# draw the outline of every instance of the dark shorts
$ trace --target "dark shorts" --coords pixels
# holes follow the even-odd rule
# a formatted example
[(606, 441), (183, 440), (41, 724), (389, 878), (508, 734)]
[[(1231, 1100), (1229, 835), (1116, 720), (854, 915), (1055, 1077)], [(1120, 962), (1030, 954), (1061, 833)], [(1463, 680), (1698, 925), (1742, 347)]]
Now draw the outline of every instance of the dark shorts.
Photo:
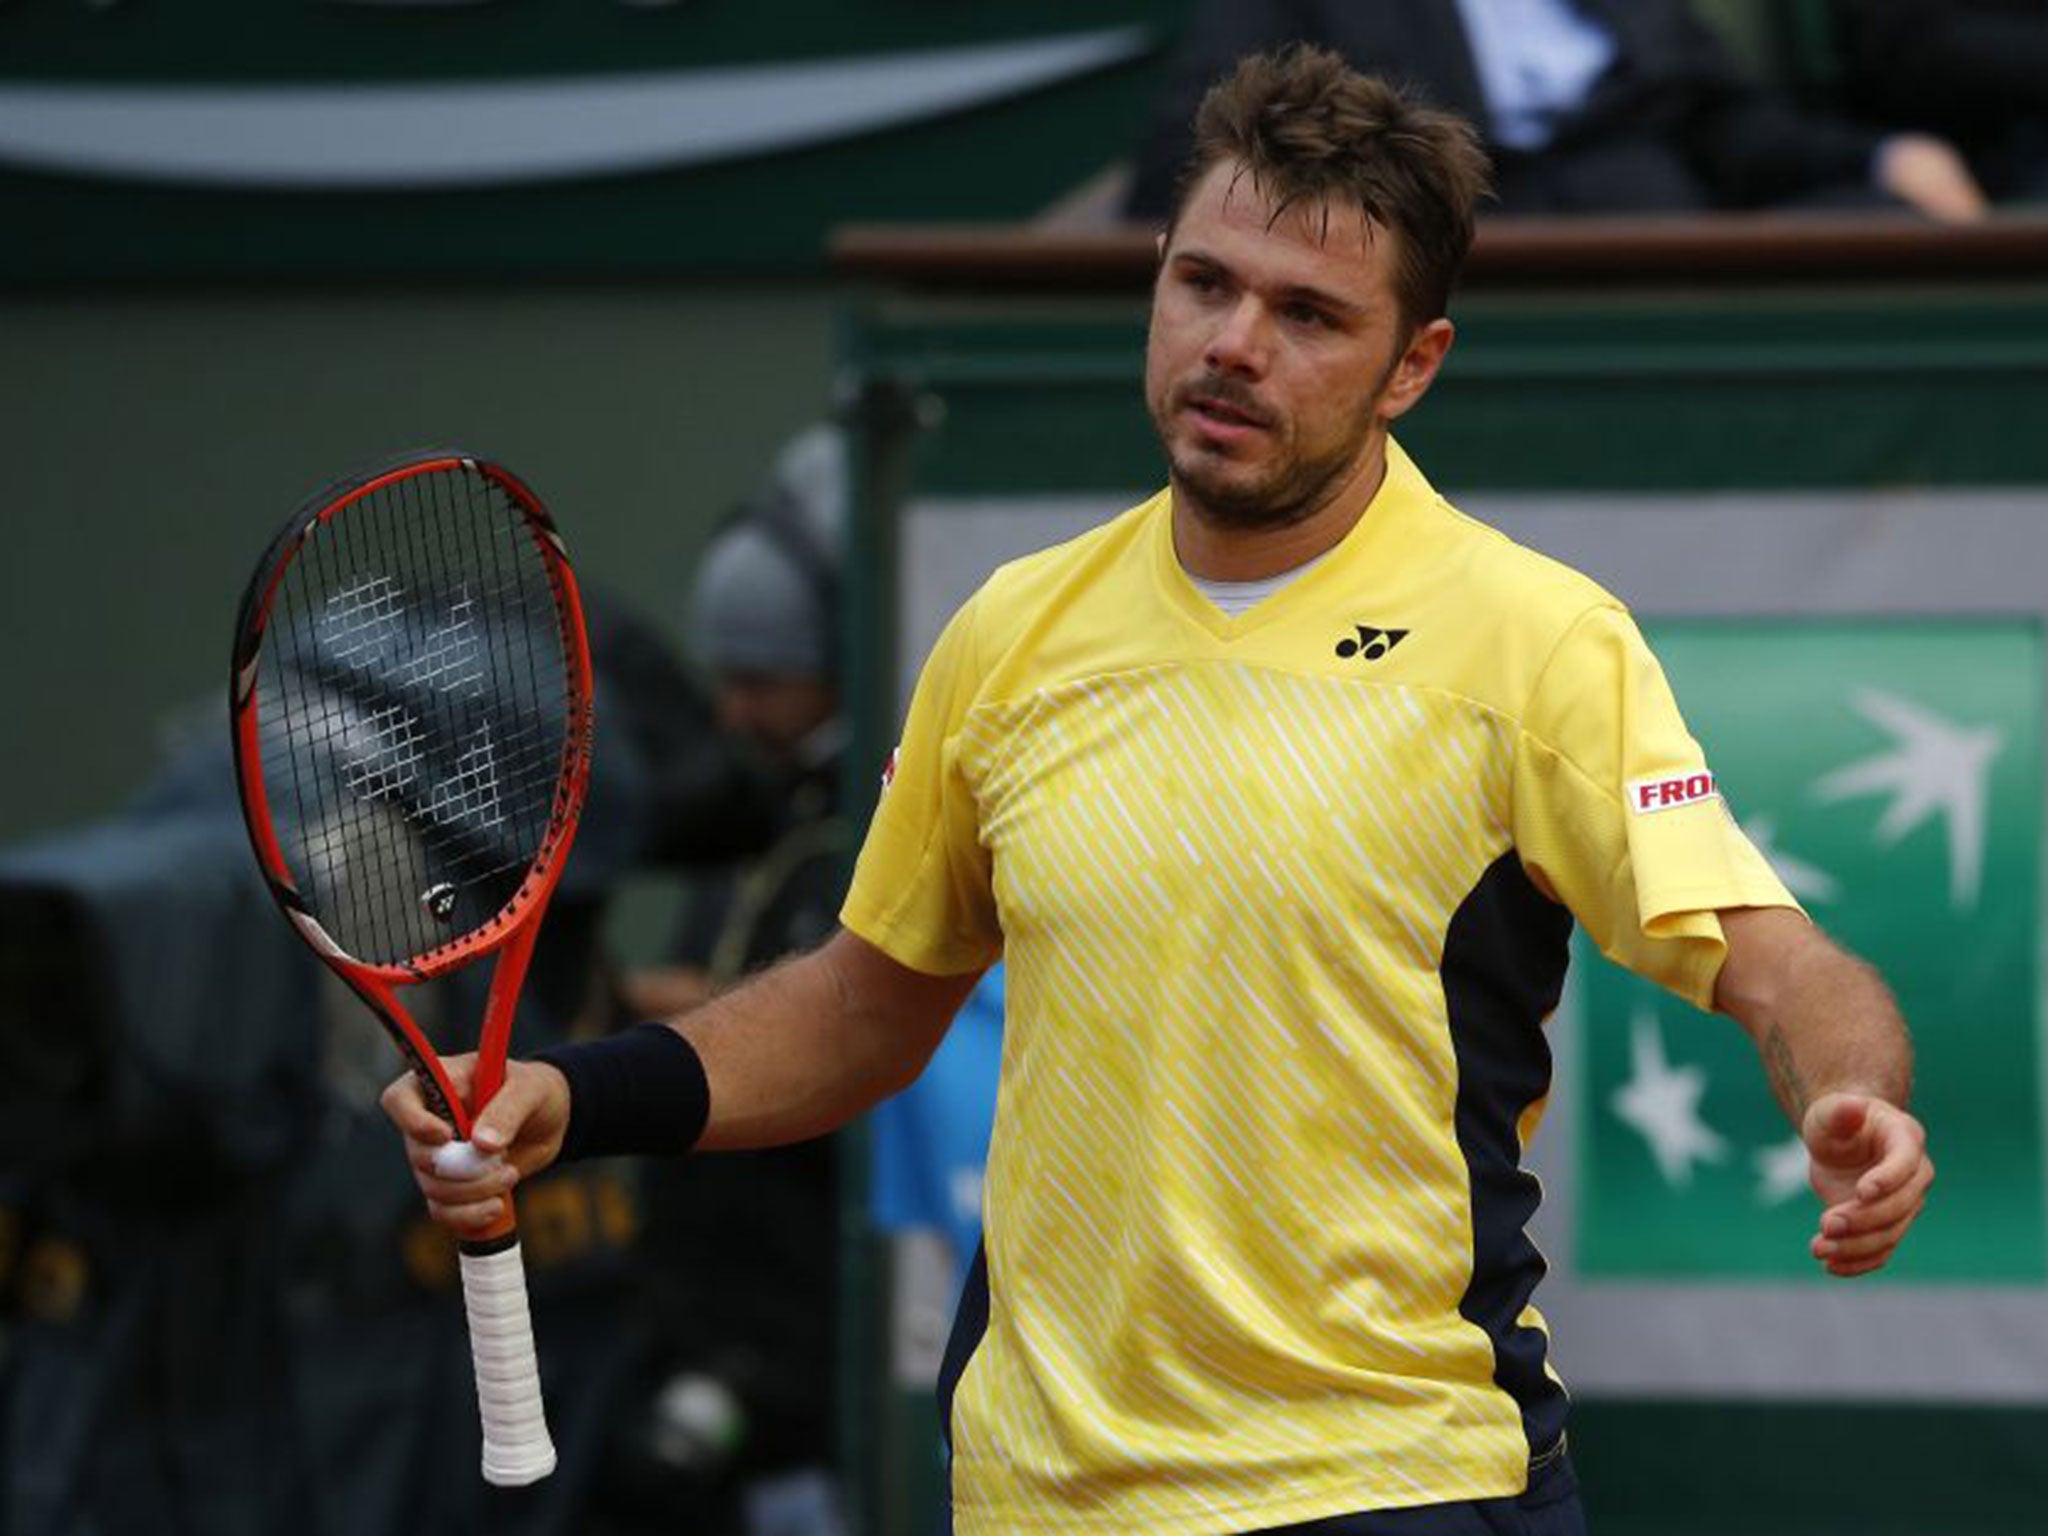
[(1568, 1457), (1561, 1451), (1532, 1472), (1529, 1487), (1519, 1496), (1382, 1510), (1342, 1516), (1260, 1532), (1255, 1536), (1586, 1536), (1586, 1525), (1575, 1474)]

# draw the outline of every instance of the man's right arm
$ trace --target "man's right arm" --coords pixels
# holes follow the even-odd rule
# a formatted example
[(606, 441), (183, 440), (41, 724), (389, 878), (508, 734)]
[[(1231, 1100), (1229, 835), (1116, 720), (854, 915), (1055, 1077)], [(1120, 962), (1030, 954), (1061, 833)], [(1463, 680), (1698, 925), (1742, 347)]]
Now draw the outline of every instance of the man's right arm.
[[(776, 966), (668, 1025), (686, 1039), (702, 1061), (710, 1112), (697, 1146), (706, 1150), (756, 1148), (804, 1140), (831, 1131), (914, 1080), (933, 1053), (978, 975), (931, 976), (911, 969), (845, 930), (816, 950)], [(384, 1092), (383, 1107), (405, 1137), (408, 1157), (434, 1219), (461, 1233), (495, 1221), (509, 1189), (557, 1159), (575, 1107), (566, 1076), (546, 1062), (510, 1062), (505, 1083), (477, 1120), (473, 1141), (496, 1161), (477, 1178), (447, 1179), (434, 1171), (435, 1153), (453, 1134), (424, 1104), (409, 1074)], [(467, 1092), (470, 1058), (446, 1063), (458, 1090)]]
[(923, 1070), (980, 973), (938, 977), (911, 970), (844, 929), (817, 950), (779, 965), (673, 1024), (699, 1052), (710, 1088), (710, 1117), (699, 1146), (710, 1151), (777, 1146), (827, 1133), (910, 1084)]

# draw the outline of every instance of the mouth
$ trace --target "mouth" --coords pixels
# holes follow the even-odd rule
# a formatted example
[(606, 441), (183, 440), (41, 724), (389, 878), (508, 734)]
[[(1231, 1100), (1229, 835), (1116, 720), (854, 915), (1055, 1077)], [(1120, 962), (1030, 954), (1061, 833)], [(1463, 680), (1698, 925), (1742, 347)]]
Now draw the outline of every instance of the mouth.
[(1230, 400), (1211, 394), (1194, 394), (1185, 398), (1183, 410), (1202, 434), (1224, 441), (1242, 440), (1272, 430), (1269, 419)]

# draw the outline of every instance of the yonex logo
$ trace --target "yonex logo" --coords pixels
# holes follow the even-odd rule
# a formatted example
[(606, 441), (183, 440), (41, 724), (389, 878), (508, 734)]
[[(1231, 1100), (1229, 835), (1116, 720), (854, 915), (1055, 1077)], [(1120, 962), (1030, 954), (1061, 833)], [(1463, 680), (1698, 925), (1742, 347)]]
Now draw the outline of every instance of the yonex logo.
[(1629, 782), (1626, 789), (1631, 808), (1638, 814), (1647, 814), (1718, 798), (1713, 773), (1701, 770)]
[(1347, 637), (1336, 644), (1335, 654), (1345, 660), (1358, 655), (1369, 661), (1377, 660), (1384, 656), (1411, 632), (1405, 629), (1385, 630), (1364, 625), (1355, 625), (1355, 637)]

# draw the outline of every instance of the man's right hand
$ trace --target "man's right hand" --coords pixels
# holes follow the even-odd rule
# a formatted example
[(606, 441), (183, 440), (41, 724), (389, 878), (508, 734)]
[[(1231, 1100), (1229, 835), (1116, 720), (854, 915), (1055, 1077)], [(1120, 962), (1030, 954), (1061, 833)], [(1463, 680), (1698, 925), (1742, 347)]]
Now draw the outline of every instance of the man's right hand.
[[(381, 1095), (381, 1106), (404, 1138), (407, 1158), (426, 1202), (430, 1217), (460, 1238), (486, 1229), (506, 1215), (512, 1190), (519, 1181), (549, 1166), (559, 1154), (569, 1117), (570, 1091), (566, 1078), (555, 1067), (538, 1062), (509, 1061), (504, 1083), (474, 1124), (472, 1144), (485, 1161), (475, 1174), (455, 1178), (437, 1168), (437, 1155), (454, 1140), (454, 1129), (429, 1109), (411, 1072), (392, 1082)], [(448, 1058), (443, 1062), (455, 1090), (467, 1096), (474, 1070), (474, 1054)]]

